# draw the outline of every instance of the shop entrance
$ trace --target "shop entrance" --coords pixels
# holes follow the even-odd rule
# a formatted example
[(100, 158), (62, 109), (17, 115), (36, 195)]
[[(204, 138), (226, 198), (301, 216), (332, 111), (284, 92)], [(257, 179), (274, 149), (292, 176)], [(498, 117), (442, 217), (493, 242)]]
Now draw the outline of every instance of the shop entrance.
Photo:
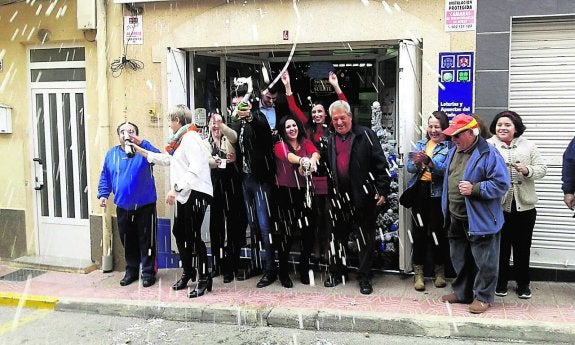
[[(382, 209), (378, 222), (378, 256), (374, 268), (387, 270), (402, 271), (411, 271), (411, 245), (405, 230), (411, 227), (411, 216), (397, 206), (397, 195), (402, 191), (405, 184), (403, 170), (403, 155), (409, 151), (420, 122), (421, 87), (420, 48), (411, 41), (397, 41), (390, 43), (355, 43), (344, 49), (318, 45), (309, 46), (299, 45), (292, 57), (289, 45), (283, 49), (264, 47), (235, 48), (227, 47), (223, 50), (213, 51), (201, 50), (188, 52), (185, 66), (178, 69), (189, 70), (187, 81), (189, 106), (198, 114), (217, 112), (228, 115), (228, 91), (235, 77), (253, 76), (255, 89), (254, 95), (259, 96), (261, 90), (266, 88), (264, 73), (268, 73), (269, 80), (274, 80), (289, 60), (287, 69), (290, 74), (292, 90), (299, 107), (305, 114), (309, 113), (312, 104), (320, 102), (327, 108), (337, 97), (328, 81), (328, 71), (337, 73), (339, 83), (349, 102), (356, 122), (369, 127), (376, 128), (384, 149), (392, 159), (394, 184), (388, 198), (390, 202)], [(288, 109), (282, 82), (278, 81), (276, 85), (278, 89), (277, 109)], [(379, 102), (381, 112), (375, 112), (372, 108), (375, 102)], [(172, 87), (179, 88), (175, 82)]]

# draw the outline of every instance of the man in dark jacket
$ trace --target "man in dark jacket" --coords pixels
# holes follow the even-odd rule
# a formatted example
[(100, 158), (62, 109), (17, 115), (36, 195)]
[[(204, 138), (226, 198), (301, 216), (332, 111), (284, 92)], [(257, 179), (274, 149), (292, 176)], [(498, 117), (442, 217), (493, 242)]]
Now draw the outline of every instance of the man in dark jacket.
[(562, 190), (564, 193), (564, 202), (570, 210), (574, 210), (575, 204), (575, 141), (575, 137), (570, 143), (565, 151), (563, 155), (562, 176)]
[(353, 119), (350, 106), (347, 102), (339, 100), (331, 104), (329, 111), (335, 131), (328, 139), (328, 161), (330, 173), (335, 191), (332, 202), (332, 214), (334, 218), (333, 241), (330, 251), (330, 276), (324, 283), (324, 287), (333, 287), (341, 283), (346, 276), (345, 254), (346, 250), (344, 245), (347, 241), (352, 231), (355, 236), (359, 259), (357, 275), (361, 294), (371, 294), (373, 290), (371, 283), (371, 269), (375, 246), (377, 207), (385, 202), (384, 196), (388, 193), (390, 180), (388, 172), (388, 164), (382, 148), (376, 134), (369, 128), (353, 124)]
[[(243, 192), (248, 214), (248, 219), (251, 231), (252, 263), (252, 273), (255, 269), (257, 262), (259, 248), (264, 249), (259, 255), (264, 273), (257, 285), (258, 288), (266, 287), (274, 282), (277, 278), (275, 267), (275, 257), (274, 248), (270, 239), (272, 230), (273, 221), (268, 210), (272, 209), (272, 185), (275, 178), (275, 160), (273, 154), (272, 132), (264, 114), (257, 109), (241, 110), (237, 112), (240, 120), (233, 123), (231, 127), (238, 133), (239, 150), (237, 159), (243, 173), (242, 182)], [(232, 105), (236, 106), (248, 91), (241, 86), (231, 91)], [(287, 281), (286, 277), (279, 277), (283, 284)], [(238, 277), (240, 281), (247, 277)], [(261, 241), (261, 247), (257, 241)]]

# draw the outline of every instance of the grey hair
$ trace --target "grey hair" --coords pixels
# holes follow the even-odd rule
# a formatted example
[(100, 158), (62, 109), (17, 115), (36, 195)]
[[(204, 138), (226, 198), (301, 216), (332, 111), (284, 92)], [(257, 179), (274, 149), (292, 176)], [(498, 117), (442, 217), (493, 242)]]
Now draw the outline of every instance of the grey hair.
[(192, 123), (193, 115), (191, 111), (187, 106), (183, 104), (178, 104), (180, 105), (176, 105), (168, 114), (168, 117), (170, 121), (174, 121), (179, 118), (179, 122), (183, 125), (187, 124)]
[(329, 111), (330, 117), (334, 111), (337, 109), (343, 109), (350, 117), (352, 114), (350, 105), (346, 101), (340, 100), (336, 100), (338, 101), (334, 101), (329, 107)]

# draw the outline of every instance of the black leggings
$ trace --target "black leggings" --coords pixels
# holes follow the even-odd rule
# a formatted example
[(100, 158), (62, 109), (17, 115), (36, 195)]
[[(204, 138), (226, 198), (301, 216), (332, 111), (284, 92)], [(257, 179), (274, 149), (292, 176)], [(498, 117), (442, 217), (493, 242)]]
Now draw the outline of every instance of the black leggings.
[(175, 237), (184, 273), (191, 274), (194, 267), (193, 257), (197, 257), (197, 266), (200, 277), (204, 277), (208, 272), (207, 251), (206, 246), (201, 236), (201, 227), (208, 204), (211, 198), (209, 195), (196, 191), (192, 191), (190, 196), (186, 203), (177, 202), (176, 213), (174, 219), (173, 233)]
[[(444, 219), (441, 207), (441, 197), (431, 197), (431, 183), (422, 181), (418, 185), (420, 197), (411, 210), (414, 226), (411, 235), (413, 242), (412, 260), (414, 265), (424, 265), (427, 260), (428, 250), (432, 252), (435, 265), (444, 265), (449, 255), (449, 245), (444, 225)], [(421, 225), (419, 217), (423, 223)], [(437, 241), (437, 243), (434, 238), (434, 234)]]

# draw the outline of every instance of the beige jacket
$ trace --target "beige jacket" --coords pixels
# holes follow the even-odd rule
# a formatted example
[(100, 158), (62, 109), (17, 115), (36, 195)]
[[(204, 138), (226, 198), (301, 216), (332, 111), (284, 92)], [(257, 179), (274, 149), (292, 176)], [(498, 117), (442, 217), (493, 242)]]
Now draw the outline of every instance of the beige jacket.
[[(517, 209), (519, 212), (533, 209), (538, 200), (535, 188), (534, 181), (545, 176), (547, 169), (546, 165), (542, 159), (539, 151), (535, 144), (522, 137), (514, 138), (509, 146), (500, 140), (495, 135), (486, 141), (494, 145), (505, 160), (511, 180), (510, 188), (504, 197), (502, 201), (503, 208), (505, 212), (511, 212), (512, 205), (512, 201), (515, 200)], [(527, 166), (529, 172), (526, 176), (520, 173), (510, 164), (521, 163)]]

